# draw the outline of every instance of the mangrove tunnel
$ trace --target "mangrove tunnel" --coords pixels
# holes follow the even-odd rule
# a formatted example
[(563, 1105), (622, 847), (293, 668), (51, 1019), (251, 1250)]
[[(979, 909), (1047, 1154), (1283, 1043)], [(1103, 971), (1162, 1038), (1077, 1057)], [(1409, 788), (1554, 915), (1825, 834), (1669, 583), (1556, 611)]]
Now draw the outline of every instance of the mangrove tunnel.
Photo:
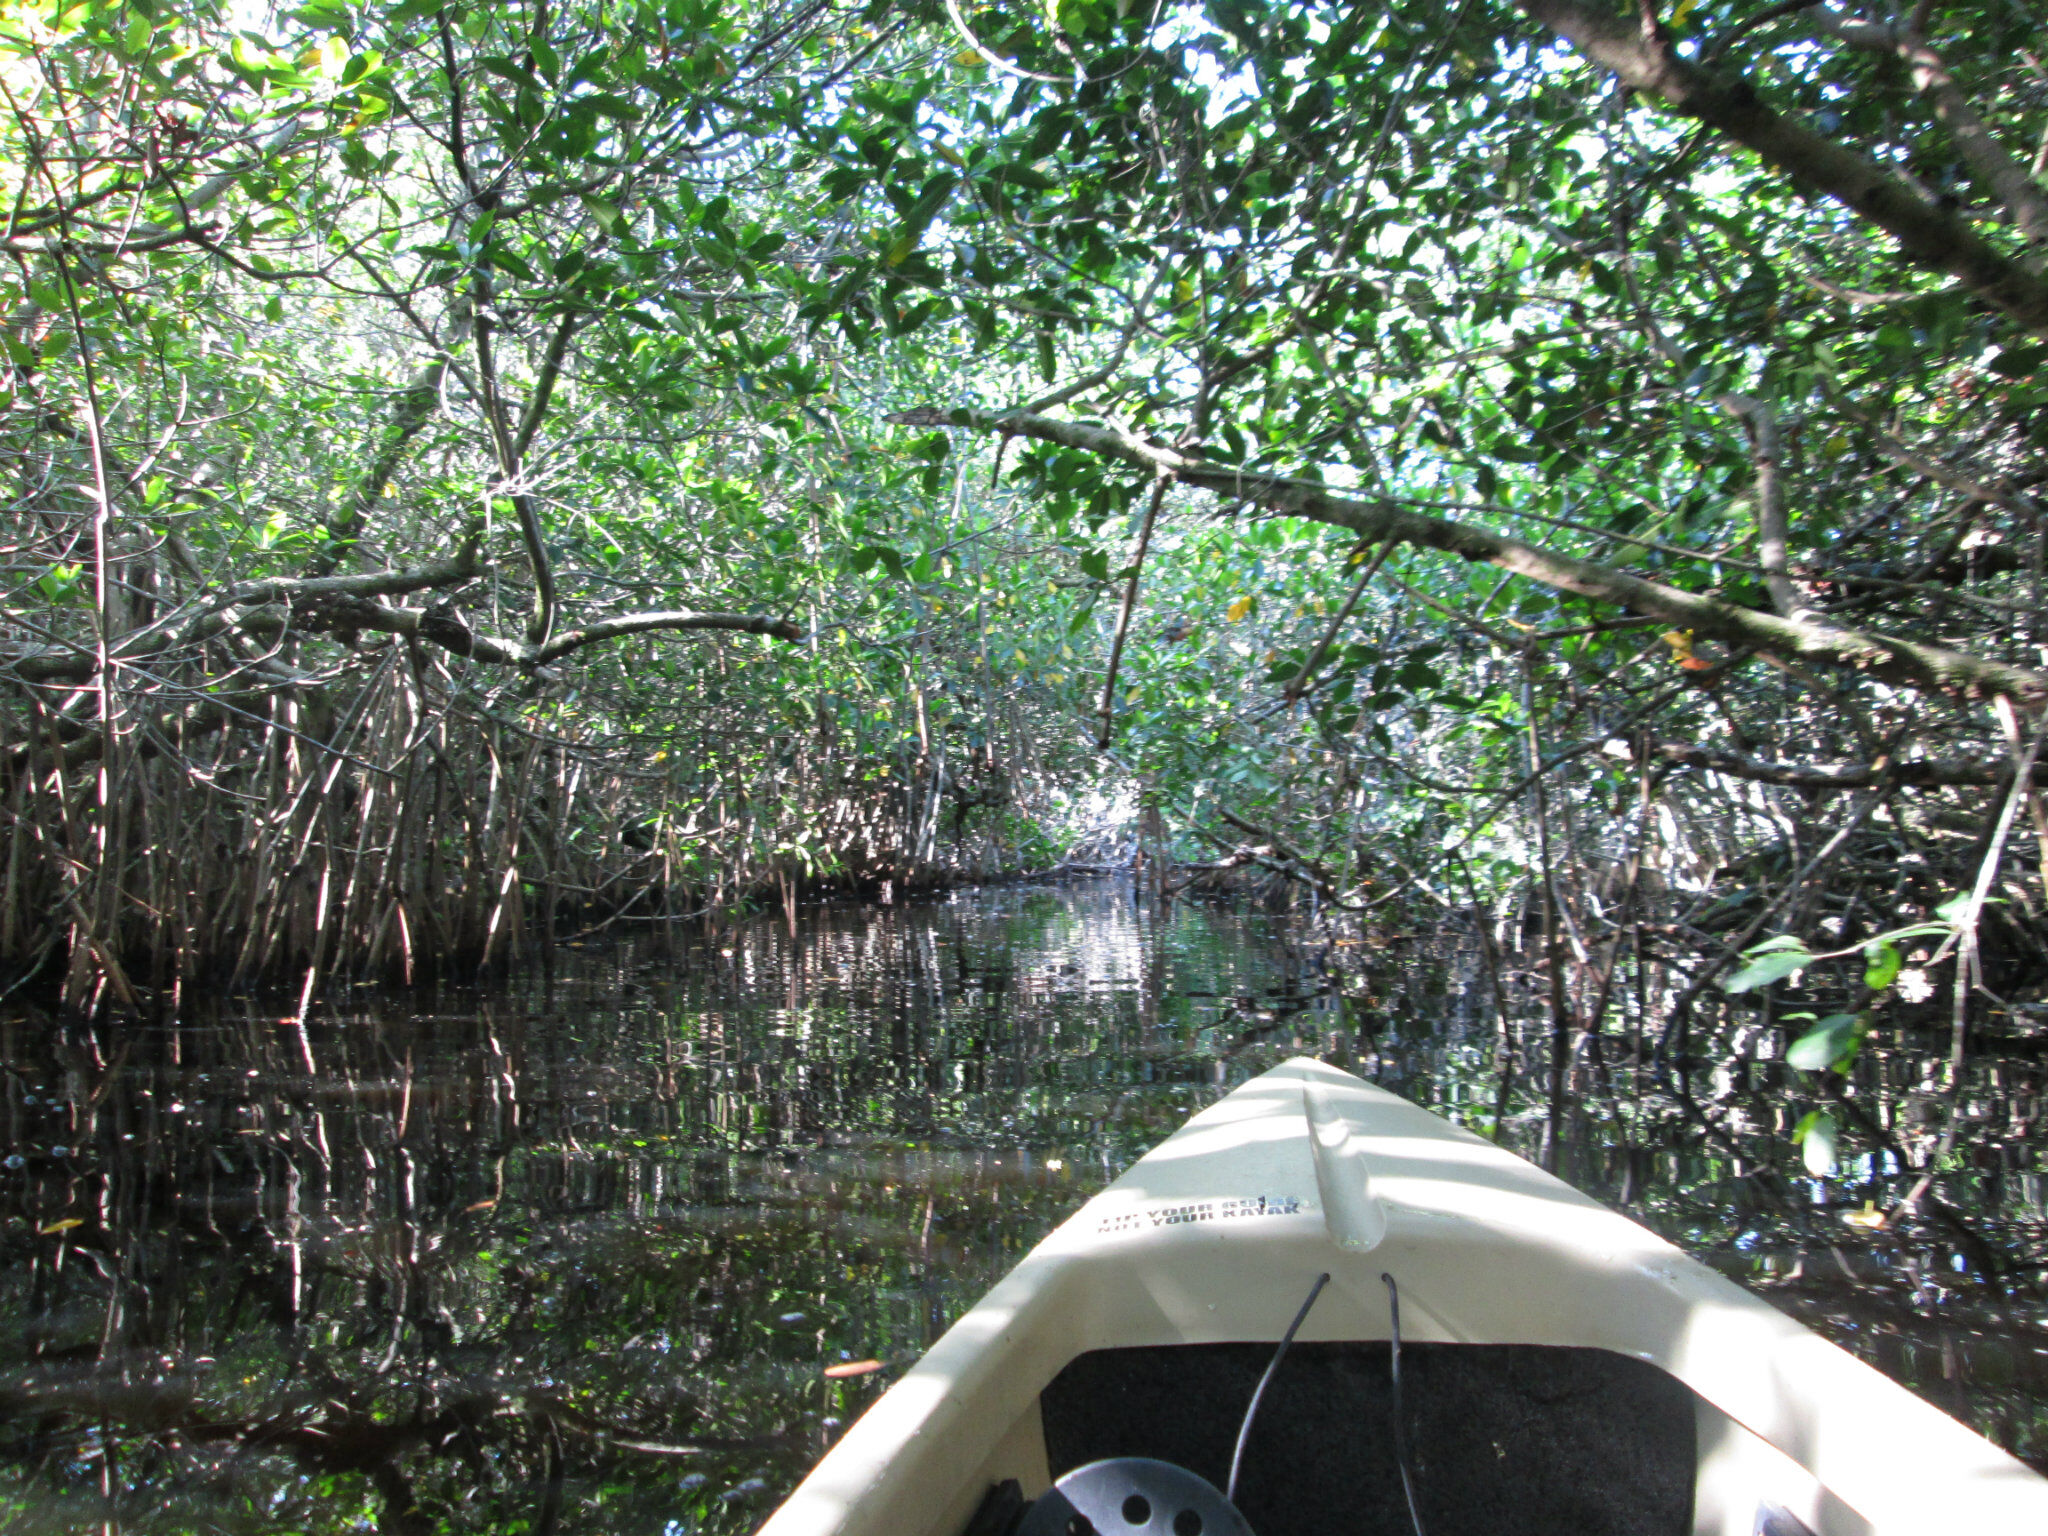
[(1356, 1071), (1544, 1163), (2048, 1470), (2048, 604), (2048, 41), (2026, 4), (1608, 0), (510, 0), (495, 8), (413, 0), (3, 0), (0, 50), (0, 1523), (17, 1530), (744, 1534), (900, 1370), (1054, 1223), (1217, 1092), (1300, 1052)]

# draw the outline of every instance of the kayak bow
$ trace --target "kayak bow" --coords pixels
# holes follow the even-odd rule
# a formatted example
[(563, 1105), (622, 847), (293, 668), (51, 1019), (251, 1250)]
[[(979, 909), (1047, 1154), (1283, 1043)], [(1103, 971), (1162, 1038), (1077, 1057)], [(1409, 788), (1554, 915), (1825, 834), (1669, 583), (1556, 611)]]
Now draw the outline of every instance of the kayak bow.
[[(1686, 1536), (2048, 1533), (2048, 1481), (1938, 1410), (1642, 1228), (1503, 1149), (1339, 1070), (1301, 1057), (1255, 1079), (1195, 1116), (1044, 1240), (846, 1432), (759, 1536), (952, 1536), (1017, 1528), (990, 1492), (1011, 1479), (1025, 1500), (1107, 1458), (1145, 1458), (1221, 1489), (1254, 1387), (1319, 1274), (1329, 1275), (1251, 1428), (1237, 1510), (1257, 1536), (1310, 1532), (1621, 1532)], [(1099, 1536), (1202, 1525), (1192, 1505), (1172, 1527), (1164, 1510), (1096, 1528)], [(1389, 1277), (1398, 1287), (1405, 1400), (1391, 1391)], [(1400, 1477), (1412, 1469), (1417, 1507), (1411, 1520)], [(1413, 1469), (1393, 1449), (1403, 1429), (1413, 1448)]]

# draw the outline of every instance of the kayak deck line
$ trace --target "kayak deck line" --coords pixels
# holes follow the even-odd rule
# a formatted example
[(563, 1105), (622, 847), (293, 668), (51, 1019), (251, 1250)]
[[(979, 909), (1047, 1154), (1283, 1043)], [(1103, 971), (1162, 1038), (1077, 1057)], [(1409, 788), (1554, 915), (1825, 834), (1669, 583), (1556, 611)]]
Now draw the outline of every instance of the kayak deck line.
[(961, 1536), (991, 1487), (1013, 1479), (1026, 1500), (1087, 1461), (1172, 1446), (1197, 1460), (1177, 1463), (1221, 1486), (1214, 1441), (1235, 1434), (1254, 1383), (1317, 1274), (1332, 1276), (1274, 1381), (1273, 1431), (1255, 1427), (1245, 1466), (1245, 1516), (1257, 1536), (1285, 1536), (1308, 1503), (1326, 1532), (1408, 1533), (1409, 1511), (1381, 1488), (1393, 1465), (1386, 1406), (1389, 1274), (1399, 1283), (1408, 1420), (1420, 1512), (1434, 1536), (1471, 1531), (1679, 1536), (1888, 1536), (2048, 1532), (2048, 1481), (1922, 1400), (1641, 1227), (1502, 1148), (1333, 1067), (1300, 1057), (1254, 1079), (1197, 1114), (1041, 1242), (854, 1424), (761, 1530), (760, 1536)]

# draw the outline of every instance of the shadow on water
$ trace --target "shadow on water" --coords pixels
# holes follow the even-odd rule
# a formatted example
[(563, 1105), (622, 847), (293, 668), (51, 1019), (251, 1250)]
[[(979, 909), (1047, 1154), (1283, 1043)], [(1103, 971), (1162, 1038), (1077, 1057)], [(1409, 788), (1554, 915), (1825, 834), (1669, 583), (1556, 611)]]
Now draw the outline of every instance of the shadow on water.
[[(574, 952), (551, 989), (340, 1000), (302, 1029), (246, 999), (191, 1006), (177, 1025), (110, 1038), (18, 1013), (0, 1018), (0, 1213), (0, 1520), (16, 1531), (750, 1531), (844, 1424), (1057, 1220), (1205, 1101), (1287, 1055), (1306, 1049), (1482, 1125), (1498, 1112), (1494, 1010), (1471, 954), (1413, 944), (1342, 984), (1275, 919), (1181, 905), (1162, 917), (1106, 884), (964, 893), (923, 907), (815, 910), (796, 933), (764, 921), (710, 940), (633, 939)], [(1766, 1291), (2019, 1451), (2041, 1452), (2047, 1337), (1957, 1285), (1944, 1249), (1843, 1241), (1747, 1199), (1741, 1172), (1628, 1110), (1625, 1091), (1578, 1119), (1563, 1171)], [(1983, 1212), (2007, 1246), (2039, 1245), (2041, 1179), (2031, 1151)], [(1534, 1125), (1510, 1112), (1499, 1131), (1519, 1145)]]

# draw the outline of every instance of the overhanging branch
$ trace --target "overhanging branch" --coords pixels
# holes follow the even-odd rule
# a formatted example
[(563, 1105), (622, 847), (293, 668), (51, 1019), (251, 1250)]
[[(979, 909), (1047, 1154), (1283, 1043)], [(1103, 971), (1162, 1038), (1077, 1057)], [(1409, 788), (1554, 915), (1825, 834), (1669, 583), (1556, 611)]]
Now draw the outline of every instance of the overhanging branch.
[(532, 669), (547, 665), (589, 645), (633, 634), (663, 631), (718, 630), (762, 635), (787, 641), (801, 639), (803, 628), (790, 621), (757, 615), (689, 610), (657, 610), (618, 615), (557, 635), (543, 645), (475, 632), (450, 604), (418, 608), (386, 605), (367, 599), (335, 599), (305, 608), (295, 606), (289, 617), (274, 607), (251, 616), (249, 628), (279, 628), (289, 621), (296, 628), (320, 631), (372, 630), (425, 641), (459, 655), (495, 664)]
[(1521, 0), (1521, 7), (1532, 20), (1564, 37), (1585, 57), (1631, 89), (1737, 141), (1801, 185), (1830, 196), (1891, 235), (1907, 258), (1924, 268), (1953, 275), (1978, 296), (2038, 335), (2048, 336), (2048, 281), (1986, 242), (1967, 222), (1928, 202), (1898, 176), (1852, 150), (1807, 129), (1768, 106), (1746, 78), (1721, 76), (1681, 59), (1661, 36), (1646, 36), (1642, 24), (1590, 0)]
[(1995, 786), (2009, 781), (2011, 770), (2009, 764), (1951, 760), (1876, 761), (1869, 763), (1817, 764), (1784, 762), (1687, 742), (1652, 742), (1637, 757), (1685, 767), (1699, 768), (1752, 782), (1768, 783), (1815, 791), (1849, 790), (1888, 785), (1922, 788)]
[(1678, 589), (1596, 563), (1382, 501), (1354, 500), (1315, 482), (1245, 472), (1206, 462), (1183, 451), (1110, 428), (1021, 413), (925, 407), (891, 416), (893, 423), (922, 427), (955, 426), (1027, 437), (1169, 476), (1180, 483), (1267, 510), (1341, 527), (1370, 539), (1406, 542), (1490, 565), (1562, 591), (1616, 604), (1702, 635), (1784, 658), (1847, 667), (1902, 686), (1969, 697), (2008, 696), (2031, 709), (2048, 701), (2048, 674), (1917, 641), (1845, 628), (1816, 618), (1771, 614)]

